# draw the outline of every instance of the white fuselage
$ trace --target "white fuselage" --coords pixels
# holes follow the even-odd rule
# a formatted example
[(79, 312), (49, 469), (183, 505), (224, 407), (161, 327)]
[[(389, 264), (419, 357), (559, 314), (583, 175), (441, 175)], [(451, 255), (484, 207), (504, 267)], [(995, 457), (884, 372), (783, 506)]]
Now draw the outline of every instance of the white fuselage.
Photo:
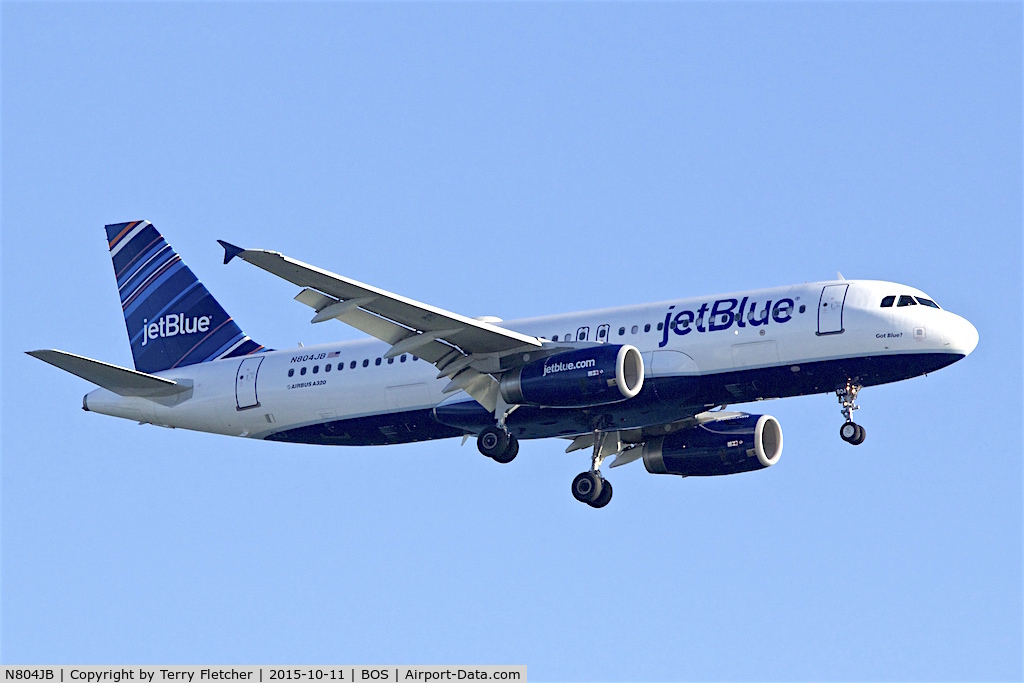
[[(510, 321), (499, 326), (557, 342), (601, 342), (636, 346), (643, 354), (645, 383), (662, 378), (726, 376), (730, 373), (785, 368), (796, 376), (811, 364), (850, 359), (903, 359), (918, 355), (962, 357), (974, 350), (979, 334), (969, 322), (951, 312), (922, 305), (880, 307), (883, 296), (925, 295), (912, 287), (880, 281), (835, 281)], [(389, 345), (375, 340), (332, 343), (196, 364), (155, 373), (169, 379), (191, 382), (192, 390), (169, 399), (123, 397), (101, 388), (86, 395), (83, 406), (91, 411), (154, 424), (229, 435), (263, 438), (299, 427), (418, 410), (429, 410), (453, 396), (442, 393), (448, 383), (431, 364), (409, 355), (384, 360)], [(774, 395), (833, 391), (835, 386), (788, 390)], [(631, 415), (629, 427), (640, 427), (642, 418)], [(681, 418), (693, 407), (677, 402)], [(658, 401), (673, 404), (673, 397), (659, 394)], [(906, 377), (922, 373), (909, 368)]]

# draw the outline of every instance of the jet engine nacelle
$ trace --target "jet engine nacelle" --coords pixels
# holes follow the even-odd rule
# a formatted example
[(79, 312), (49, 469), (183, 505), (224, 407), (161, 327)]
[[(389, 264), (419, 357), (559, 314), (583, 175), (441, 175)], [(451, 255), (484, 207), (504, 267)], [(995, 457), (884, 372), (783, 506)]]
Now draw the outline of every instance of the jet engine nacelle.
[(504, 400), (509, 404), (520, 404), (550, 407), (584, 407), (618, 402), (636, 396), (642, 388), (644, 375), (643, 359), (639, 351), (631, 345), (599, 345), (592, 347), (563, 352), (528, 363), (520, 368), (505, 373), (500, 380), (500, 389)]
[(706, 423), (671, 435), (647, 441), (643, 447), (643, 461), (648, 472), (655, 474), (672, 474), (686, 476), (710, 476), (731, 474), (762, 469), (775, 464), (781, 456), (783, 445), (781, 425), (776, 418), (768, 415), (746, 415), (741, 417)]

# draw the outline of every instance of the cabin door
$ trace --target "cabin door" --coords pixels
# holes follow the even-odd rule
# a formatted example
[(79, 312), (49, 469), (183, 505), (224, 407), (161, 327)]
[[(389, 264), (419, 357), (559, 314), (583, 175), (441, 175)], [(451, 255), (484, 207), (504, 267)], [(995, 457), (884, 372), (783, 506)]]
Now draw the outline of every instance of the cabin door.
[(256, 388), (257, 374), (263, 359), (262, 357), (248, 357), (242, 361), (236, 374), (236, 401), (238, 411), (259, 406)]
[(838, 334), (843, 332), (843, 307), (849, 284), (828, 285), (823, 288), (818, 308), (818, 335)]

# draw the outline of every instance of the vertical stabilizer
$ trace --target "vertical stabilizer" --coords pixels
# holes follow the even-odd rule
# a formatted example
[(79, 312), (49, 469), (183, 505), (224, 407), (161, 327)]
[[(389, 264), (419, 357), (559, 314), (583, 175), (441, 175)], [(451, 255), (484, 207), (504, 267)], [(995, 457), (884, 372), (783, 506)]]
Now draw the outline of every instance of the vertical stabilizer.
[(248, 355), (264, 349), (243, 332), (168, 244), (149, 221), (133, 222), (105, 225), (107, 238), (136, 369), (148, 373), (224, 358)]

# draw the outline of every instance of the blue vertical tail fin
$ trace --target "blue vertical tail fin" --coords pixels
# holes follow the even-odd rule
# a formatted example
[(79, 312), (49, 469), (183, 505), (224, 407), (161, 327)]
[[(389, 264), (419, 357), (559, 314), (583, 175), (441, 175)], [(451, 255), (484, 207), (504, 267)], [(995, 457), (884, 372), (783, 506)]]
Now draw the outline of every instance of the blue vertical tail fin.
[(149, 221), (132, 222), (105, 225), (107, 238), (136, 369), (148, 373), (224, 358), (242, 356), (258, 352), (264, 348), (245, 335), (238, 326), (185, 264)]

